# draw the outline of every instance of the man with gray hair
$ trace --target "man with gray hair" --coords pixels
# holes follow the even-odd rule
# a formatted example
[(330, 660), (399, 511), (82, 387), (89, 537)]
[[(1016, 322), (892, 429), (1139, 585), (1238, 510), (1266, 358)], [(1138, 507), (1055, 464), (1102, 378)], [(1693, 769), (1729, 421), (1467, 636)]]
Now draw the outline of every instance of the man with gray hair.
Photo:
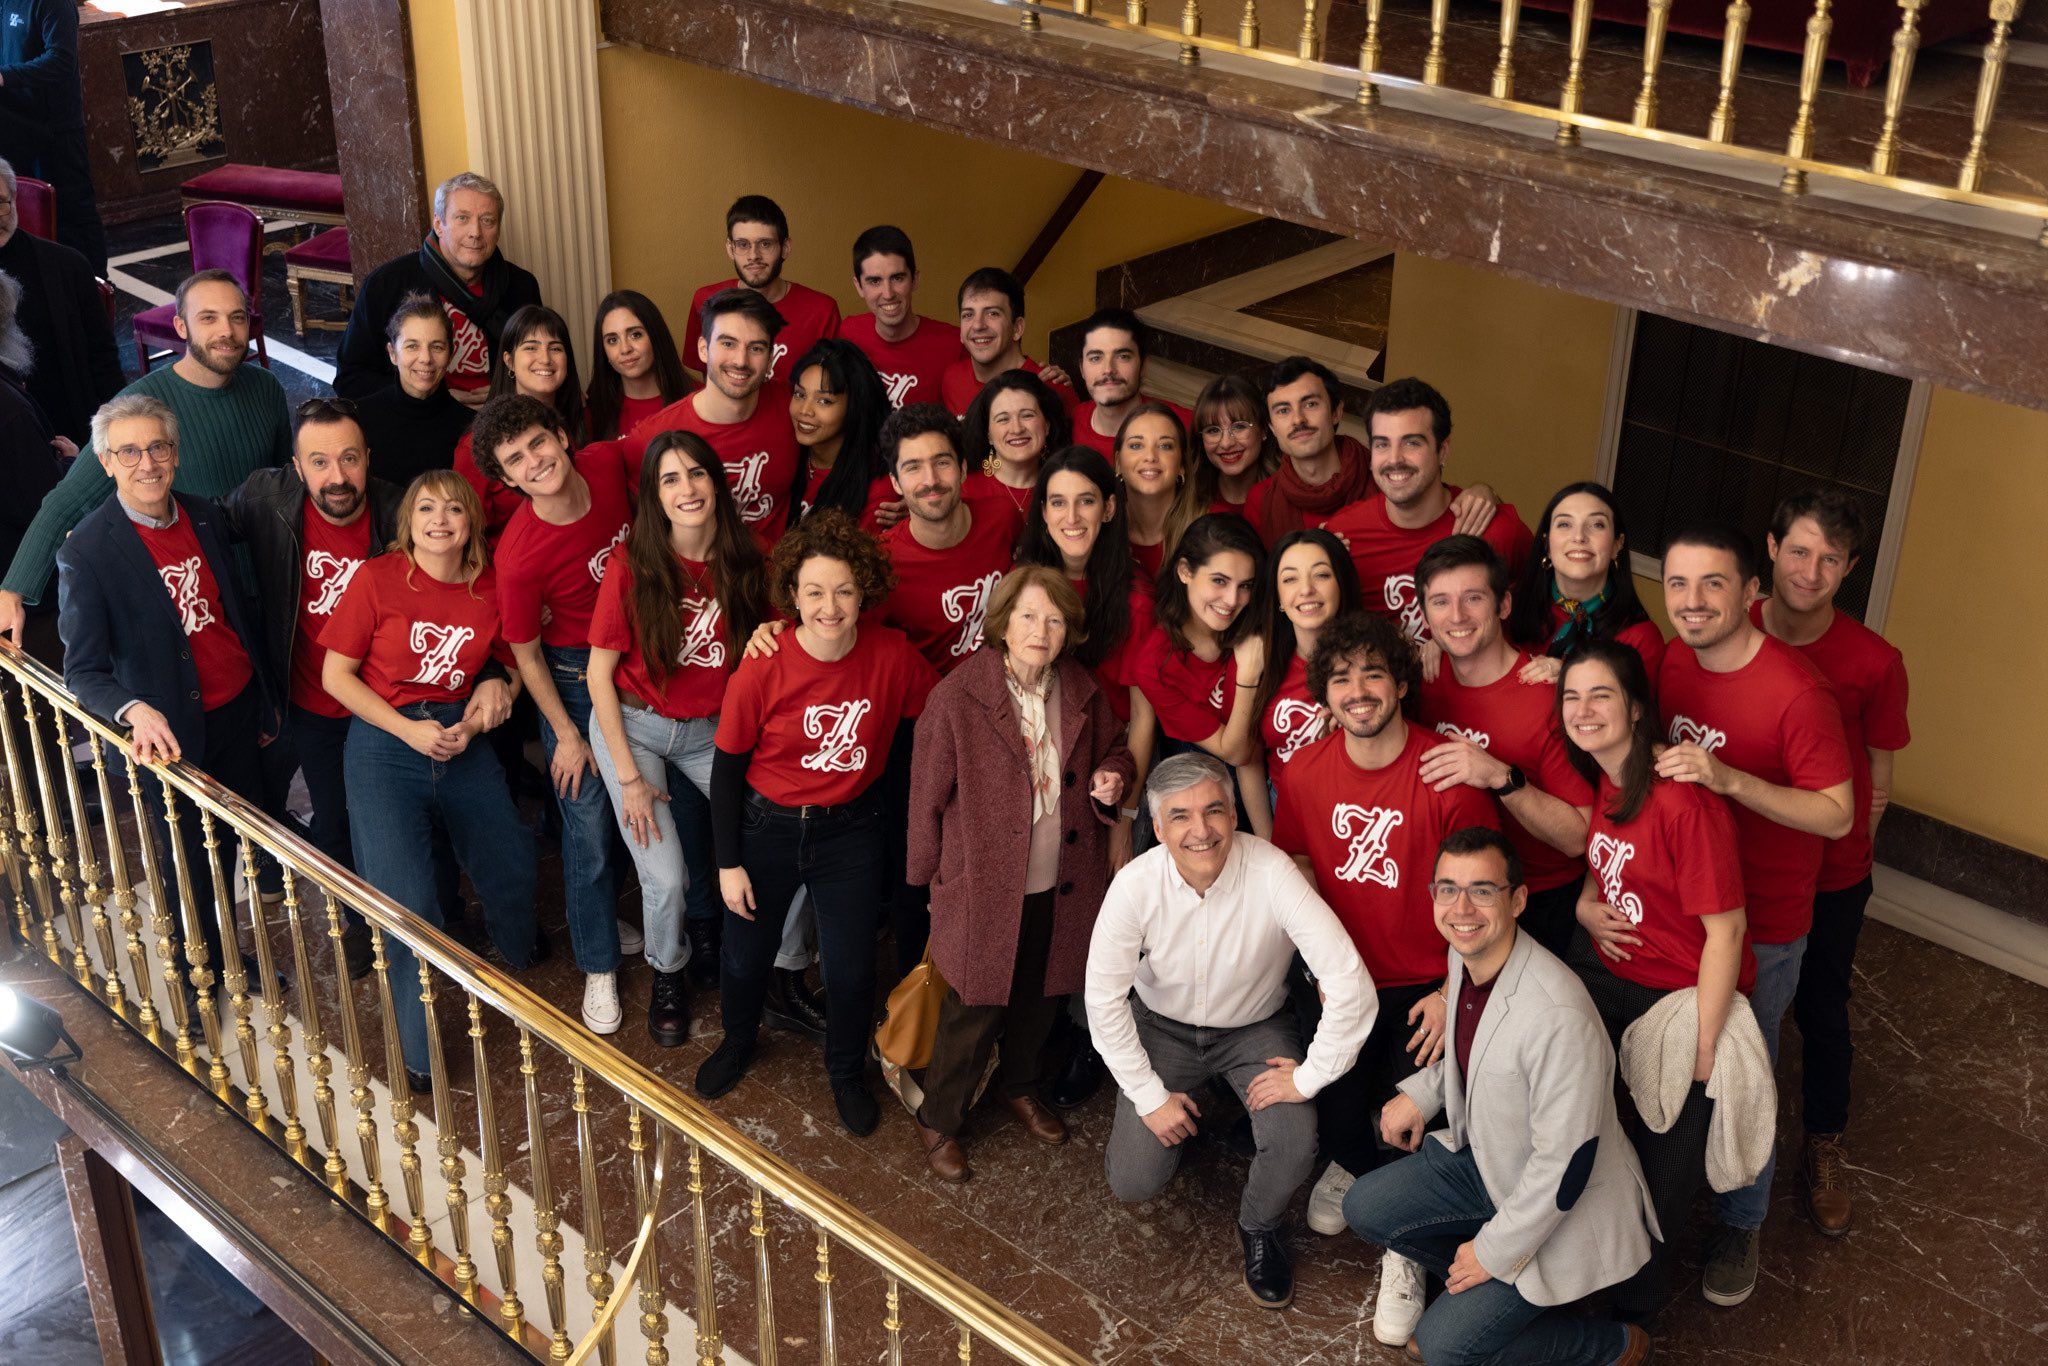
[(368, 274), (359, 290), (336, 356), (335, 390), (340, 396), (361, 399), (395, 381), (397, 374), (386, 352), (386, 328), (390, 317), (409, 293), (426, 292), (438, 299), (449, 317), (453, 349), (445, 380), (449, 392), (474, 408), (485, 400), (503, 326), (520, 307), (542, 303), (538, 282), (531, 273), (503, 258), (498, 246), (505, 199), (496, 186), (482, 175), (465, 171), (445, 180), (435, 191), (432, 229), (416, 252), (391, 260)]
[(35, 236), (22, 229), (17, 176), (9, 162), (0, 159), (0, 271), (12, 275), (22, 290), (15, 320), (37, 353), (34, 369), (19, 368), (31, 393), (55, 432), (71, 443), (66, 452), (85, 441), (93, 411), (125, 385), (117, 348), (91, 263), (69, 246)]
[[(1215, 1077), (1227, 1082), (1249, 1111), (1257, 1150), (1237, 1213), (1247, 1288), (1261, 1307), (1281, 1309), (1291, 1302), (1294, 1282), (1280, 1236), (1289, 1201), (1310, 1173), (1317, 1150), (1315, 1094), (1350, 1068), (1377, 1011), (1375, 988), (1346, 931), (1291, 858), (1260, 837), (1236, 831), (1231, 773), (1216, 759), (1197, 751), (1167, 758), (1154, 769), (1144, 791), (1160, 842), (1122, 868), (1103, 903), (1091, 940), (1085, 995), (1092, 1038), (1121, 1091), (1105, 1159), (1111, 1188), (1121, 1200), (1142, 1202), (1160, 1192), (1173, 1175), (1201, 1114), (1190, 1094)], [(1298, 951), (1325, 998), (1321, 1022), (1305, 1051), (1289, 1000), (1288, 973)]]

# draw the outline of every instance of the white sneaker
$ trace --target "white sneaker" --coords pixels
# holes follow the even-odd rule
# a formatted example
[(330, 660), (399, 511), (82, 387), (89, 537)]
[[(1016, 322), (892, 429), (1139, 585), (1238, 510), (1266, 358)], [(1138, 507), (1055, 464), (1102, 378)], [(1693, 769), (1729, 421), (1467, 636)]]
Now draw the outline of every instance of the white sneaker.
[(1334, 1236), (1346, 1232), (1348, 1227), (1343, 1211), (1344, 1199), (1356, 1178), (1334, 1161), (1328, 1164), (1324, 1172), (1312, 1189), (1308, 1199), (1306, 1221), (1310, 1229), (1321, 1235)]
[(608, 1035), (617, 1031), (621, 1023), (622, 1013), (617, 994), (615, 973), (588, 973), (582, 1007), (582, 1018), (586, 1028), (594, 1034)]
[(1425, 1285), (1423, 1268), (1415, 1262), (1388, 1250), (1382, 1258), (1378, 1296), (1373, 1323), (1374, 1337), (1383, 1345), (1404, 1348), (1414, 1334), (1425, 1307)]
[(617, 936), (621, 954), (625, 956), (635, 956), (641, 954), (644, 948), (644, 937), (640, 929), (624, 919), (618, 919), (617, 924)]

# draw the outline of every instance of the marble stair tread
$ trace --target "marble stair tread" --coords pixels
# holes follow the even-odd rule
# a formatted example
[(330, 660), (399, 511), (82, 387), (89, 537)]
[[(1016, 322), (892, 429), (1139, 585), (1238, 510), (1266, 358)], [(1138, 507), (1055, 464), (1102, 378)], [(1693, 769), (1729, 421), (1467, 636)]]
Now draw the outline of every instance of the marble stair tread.
[(1344, 382), (1358, 388), (1377, 387), (1368, 370), (1382, 353), (1295, 327), (1181, 297), (1152, 304), (1138, 310), (1139, 318), (1155, 329), (1193, 338), (1270, 364), (1292, 355), (1305, 355), (1324, 363)]

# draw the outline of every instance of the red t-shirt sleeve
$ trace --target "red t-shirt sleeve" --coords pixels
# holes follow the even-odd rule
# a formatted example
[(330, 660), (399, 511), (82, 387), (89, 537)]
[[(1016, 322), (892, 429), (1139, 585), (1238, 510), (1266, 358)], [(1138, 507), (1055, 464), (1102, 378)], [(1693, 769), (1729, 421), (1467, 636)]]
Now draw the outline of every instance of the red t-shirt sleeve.
[(1911, 738), (1907, 715), (1908, 681), (1903, 658), (1894, 653), (1869, 698), (1863, 718), (1864, 741), (1868, 747), (1888, 751), (1906, 748)]
[(1533, 552), (1534, 542), (1533, 535), (1510, 504), (1502, 504), (1487, 527), (1484, 539), (1491, 543), (1507, 564), (1511, 582), (1519, 582)]
[(1571, 764), (1566, 741), (1553, 728), (1544, 738), (1535, 775), (1530, 778), (1541, 791), (1575, 807), (1590, 807), (1595, 799), (1593, 789)]
[(1736, 827), (1728, 807), (1720, 798), (1705, 794), (1711, 799), (1674, 814), (1663, 836), (1674, 864), (1676, 890), (1682, 915), (1703, 916), (1742, 908), (1745, 903)]
[(1287, 769), (1281, 769), (1276, 777), (1277, 800), (1274, 813), (1272, 842), (1283, 851), (1291, 855), (1308, 853), (1305, 833), (1299, 813), (1301, 803), (1291, 789)]
[(744, 754), (754, 749), (759, 742), (761, 726), (761, 683), (772, 657), (743, 661), (732, 677), (721, 704), (715, 739), (716, 747), (728, 753)]
[(319, 644), (332, 653), (360, 661), (367, 656), (375, 628), (378, 610), (370, 564), (366, 562), (362, 570), (355, 575), (319, 634)]
[(905, 640), (899, 652), (899, 677), (904, 699), (900, 714), (901, 720), (913, 720), (920, 716), (933, 689), (940, 680), (937, 671), (925, 657)]
[(1814, 792), (1852, 780), (1853, 773), (1838, 706), (1832, 693), (1819, 686), (1803, 690), (1787, 709), (1781, 723), (1787, 772), (1793, 787)]
[(631, 576), (624, 552), (613, 554), (607, 565), (592, 612), (589, 641), (592, 647), (626, 654), (632, 649), (634, 642), (630, 612), (626, 601), (628, 580)]
[(497, 594), (503, 637), (509, 641), (527, 642), (539, 639), (542, 627), (538, 586), (531, 581), (517, 555), (501, 557), (497, 567)]
[(1497, 830), (1502, 829), (1498, 803), (1487, 793), (1477, 788), (1461, 785), (1446, 792), (1447, 802), (1448, 830), (1452, 832), (1474, 826)]
[(1188, 697), (1164, 677), (1160, 668), (1160, 652), (1149, 645), (1141, 659), (1135, 681), (1154, 710), (1164, 734), (1187, 743), (1200, 744), (1224, 728), (1207, 704), (1205, 699)]

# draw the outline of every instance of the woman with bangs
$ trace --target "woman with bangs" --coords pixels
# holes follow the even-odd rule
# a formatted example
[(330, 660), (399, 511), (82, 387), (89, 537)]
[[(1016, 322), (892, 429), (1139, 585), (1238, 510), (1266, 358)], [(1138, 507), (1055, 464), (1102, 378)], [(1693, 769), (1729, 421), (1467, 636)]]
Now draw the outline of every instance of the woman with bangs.
[(1060, 450), (1071, 443), (1072, 424), (1063, 402), (1037, 374), (1015, 368), (998, 375), (979, 391), (962, 418), (966, 447), (961, 454), (969, 473), (962, 495), (970, 499), (1005, 497), (1022, 513), (1032, 500), (1040, 466), (1048, 453)]
[(1255, 385), (1242, 376), (1233, 374), (1214, 377), (1202, 390), (1193, 408), (1192, 436), (1201, 443), (1202, 459), (1195, 464), (1195, 502), (1207, 512), (1243, 514), (1250, 489), (1277, 469), (1278, 459), (1271, 445), (1264, 398)]
[[(492, 370), (489, 398), (516, 393), (547, 403), (560, 418), (572, 449), (588, 442), (583, 394), (568, 326), (558, 313), (542, 305), (528, 305), (516, 311), (506, 323), (498, 359)], [(486, 543), (492, 548), (524, 498), (515, 489), (484, 474), (473, 453), (470, 433), (465, 432), (456, 447), (453, 466), (476, 492), (484, 510)]]
[(803, 455), (796, 500), (801, 515), (827, 508), (837, 509), (861, 527), (878, 532), (890, 528), (906, 514), (903, 500), (896, 495), (880, 455), (878, 433), (892, 410), (874, 364), (852, 342), (830, 337), (813, 344), (792, 368), (790, 415)]
[(685, 964), (701, 956), (716, 958), (721, 938), (717, 916), (685, 920), (685, 887), (698, 880), (715, 881), (716, 865), (688, 866), (689, 841), (680, 838), (669, 795), (680, 778), (708, 800), (719, 706), (737, 658), (736, 648), (769, 613), (764, 557), (741, 516), (716, 453), (695, 433), (667, 432), (652, 439), (643, 458), (634, 517), (623, 552), (611, 555), (591, 621), (588, 681), (593, 703), (589, 741), (637, 870), (641, 887), (646, 958), (654, 971), (648, 1017), (650, 1035), (664, 1048), (683, 1044), (689, 1029)]
[(601, 300), (595, 314), (591, 354), (603, 362), (596, 364), (586, 397), (587, 426), (591, 440), (613, 440), (631, 434), (641, 423), (690, 392), (691, 386), (670, 330), (661, 312), (645, 295), (633, 290), (614, 290)]
[[(520, 817), (492, 746), (474, 741), (504, 722), (519, 684), (502, 628), (482, 530), (482, 511), (473, 489), (453, 471), (431, 471), (416, 478), (405, 495), (392, 552), (363, 561), (321, 635), (324, 689), (355, 716), (343, 748), (354, 860), (359, 874), (429, 926), (443, 927), (430, 829), (443, 830), (484, 905), (486, 926), (497, 951), (516, 971), (536, 961), (538, 946), (535, 912), (536, 853), (532, 834)], [(419, 999), (417, 959), (395, 935), (384, 939), (407, 1075), (415, 1093), (430, 1090), (425, 1016)]]
[(1203, 512), (1189, 474), (1187, 433), (1178, 415), (1165, 403), (1146, 399), (1133, 409), (1118, 429), (1114, 449), (1126, 535), (1134, 564), (1143, 577), (1156, 580), (1163, 565), (1171, 562), (1181, 535)]

